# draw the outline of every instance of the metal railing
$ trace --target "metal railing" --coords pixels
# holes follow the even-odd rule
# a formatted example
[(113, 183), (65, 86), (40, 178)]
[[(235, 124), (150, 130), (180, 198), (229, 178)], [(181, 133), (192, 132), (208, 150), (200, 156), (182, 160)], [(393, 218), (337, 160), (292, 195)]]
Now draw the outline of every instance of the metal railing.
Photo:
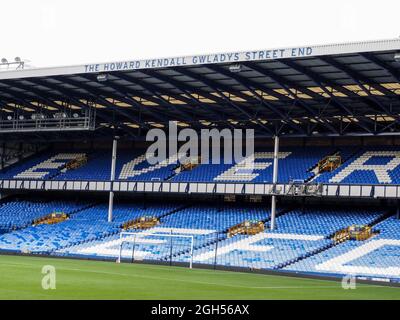
[(275, 185), (271, 183), (250, 183), (194, 182), (144, 181), (124, 181), (118, 180), (112, 182), (108, 180), (100, 181), (76, 180), (35, 180), (5, 179), (0, 181), (0, 190), (60, 190), (69, 191), (130, 192), (153, 193), (207, 194), (222, 195), (272, 195), (296, 197), (331, 197), (384, 198), (400, 198), (400, 185), (376, 184), (303, 184), (279, 183)]
[(0, 133), (21, 132), (53, 131), (65, 131), (88, 130), (93, 130), (95, 126), (94, 118), (90, 116), (81, 116), (83, 117), (61, 118), (29, 119), (24, 119), (0, 120)]

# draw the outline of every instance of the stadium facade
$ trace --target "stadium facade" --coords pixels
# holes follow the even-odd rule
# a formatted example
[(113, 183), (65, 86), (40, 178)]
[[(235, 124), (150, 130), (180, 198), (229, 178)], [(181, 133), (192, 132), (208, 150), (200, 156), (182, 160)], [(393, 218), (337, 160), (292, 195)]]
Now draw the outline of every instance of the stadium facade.
[[(392, 282), (400, 281), (400, 221), (399, 216), (400, 172), (400, 39), (378, 41), (288, 48), (157, 59), (135, 60), (64, 67), (18, 70), (0, 72), (1, 201), (0, 212), (0, 251), (10, 253), (23, 253), (86, 258), (188, 264), (234, 268), (284, 271), (291, 273), (339, 276), (351, 274), (361, 278)], [(174, 152), (166, 159), (155, 164), (148, 162), (146, 136), (152, 129), (167, 130), (172, 120), (181, 130), (189, 128), (199, 132), (206, 129), (254, 130), (255, 153), (235, 163), (204, 163), (198, 157), (181, 163)]]

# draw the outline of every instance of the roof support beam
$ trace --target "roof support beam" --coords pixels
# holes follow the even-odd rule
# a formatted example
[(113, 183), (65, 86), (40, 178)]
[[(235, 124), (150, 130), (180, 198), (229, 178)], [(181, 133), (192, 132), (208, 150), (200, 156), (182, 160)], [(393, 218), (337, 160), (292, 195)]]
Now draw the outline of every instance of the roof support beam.
[(334, 104), (344, 111), (350, 116), (356, 118), (361, 123), (353, 122), (355, 123), (368, 132), (372, 134), (372, 130), (368, 126), (365, 121), (361, 119), (354, 115), (354, 112), (338, 99), (325, 87), (327, 85), (332, 88), (338, 86), (327, 79), (316, 74), (312, 71), (307, 68), (301, 66), (292, 61), (286, 61), (282, 60), (281, 63), (293, 69), (298, 72), (303, 74), (307, 76), (319, 86), (323, 91), (325, 93), (329, 95)]
[(296, 97), (296, 101), (315, 118), (316, 118), (322, 122), (320, 123), (334, 133), (339, 133), (332, 125), (328, 123), (322, 118), (318, 114), (309, 104), (305, 102), (294, 93), (291, 91), (289, 85), (298, 90), (306, 94), (310, 95), (315, 96), (315, 93), (305, 88), (300, 88), (296, 85), (271, 71), (254, 64), (250, 65), (249, 63), (245, 63), (246, 66), (251, 69), (258, 72), (263, 75), (272, 79), (280, 85), (284, 89), (290, 94)]
[[(250, 119), (254, 118), (253, 116), (249, 114), (249, 113), (239, 106), (226, 97), (223, 93), (217, 86), (217, 84), (215, 84), (211, 81), (207, 79), (199, 77), (198, 75), (184, 68), (180, 68), (180, 69), (175, 71), (181, 72), (180, 73), (197, 80), (200, 81), (208, 86), (213, 90), (217, 92), (223, 100), (224, 100), (230, 105), (236, 109)], [(262, 123), (257, 119), (253, 119), (259, 126), (272, 135), (275, 135), (276, 133)]]
[[(145, 128), (149, 128), (147, 124), (143, 123), (142, 120), (135, 115), (125, 110), (120, 110), (123, 109), (119, 107), (110, 102), (104, 98), (100, 96), (95, 92), (93, 92), (93, 88), (85, 84), (68, 79), (64, 78), (60, 79), (56, 79), (59, 80), (74, 86), (77, 86), (82, 88), (89, 92), (89, 95), (92, 97), (93, 101), (98, 101), (101, 105), (106, 105), (111, 109), (117, 113), (125, 117), (130, 121), (134, 122), (141, 127)], [(63, 90), (64, 92), (71, 90), (65, 89), (59, 89), (57, 90)], [(72, 96), (74, 95), (71, 91), (68, 96)], [(42, 86), (46, 86), (45, 82)], [(75, 99), (78, 100), (79, 102), (79, 99)]]
[(276, 114), (287, 124), (298, 132), (305, 133), (304, 129), (300, 126), (292, 122), (290, 118), (278, 109), (269, 103), (255, 90), (260, 89), (256, 87), (257, 84), (248, 80), (251, 86), (249, 86), (244, 82), (247, 80), (240, 76), (227, 71), (220, 67), (216, 66), (209, 66), (207, 67), (217, 72), (233, 79), (253, 94), (260, 103)]
[[(41, 85), (60, 92), (76, 105), (81, 107), (84, 108), (89, 108), (89, 106), (88, 106), (83, 103), (77, 98), (75, 98), (73, 93), (71, 93), (69, 89), (59, 88), (60, 87), (55, 85), (42, 81), (44, 80), (35, 79), (35, 83), (39, 83)], [(136, 138), (136, 134), (134, 134), (132, 129), (128, 126), (121, 123), (121, 124), (118, 125), (126, 132), (130, 135)], [(115, 120), (101, 112), (97, 112), (97, 115), (105, 121), (112, 123), (115, 122), (113, 121)], [(114, 105), (110, 104), (110, 108), (114, 109), (116, 108)], [(97, 96), (93, 96), (93, 101), (97, 100)], [(142, 125), (142, 123), (138, 121), (138, 125)]]
[[(196, 99), (194, 99), (192, 95), (195, 92), (191, 92), (178, 81), (167, 77), (158, 73), (153, 70), (141, 70), (141, 72), (148, 75), (152, 77), (163, 81), (174, 86), (174, 87), (182, 92), (190, 98), (186, 98), (180, 95), (179, 99), (185, 101), (189, 104), (194, 104), (203, 108), (208, 112), (212, 113), (215, 116), (222, 122), (226, 122), (228, 126), (233, 127), (230, 123), (225, 120), (227, 115), (223, 112), (217, 112), (213, 110), (213, 107), (206, 103), (201, 102)], [(211, 99), (215, 98), (208, 94), (208, 92), (201, 90), (201, 95)], [(209, 121), (212, 122), (214, 121)]]
[[(30, 108), (36, 111), (37, 112), (42, 112), (42, 108), (39, 106), (33, 104), (29, 101), (26, 99), (30, 99), (31, 100), (33, 98), (28, 98), (25, 96), (20, 95), (22, 96), (20, 97), (14, 97), (12, 102), (10, 103), (13, 103)], [(12, 108), (15, 109), (15, 108), (11, 106), (7, 106), (8, 108)], [(38, 102), (40, 102), (39, 100)], [(50, 103), (49, 105), (51, 105)]]
[(379, 59), (375, 56), (369, 53), (360, 53), (358, 54), (367, 60), (368, 60), (372, 62), (378, 66), (384, 69), (394, 78), (398, 81), (400, 81), (400, 73), (394, 68), (389, 65), (385, 62)]
[[(56, 103), (44, 95), (43, 91), (34, 88), (34, 87), (26, 85), (21, 84), (14, 81), (6, 83), (12, 86), (35, 94), (39, 101), (37, 102), (43, 102), (48, 105), (57, 109), (60, 111), (61, 106)], [(40, 109), (40, 107), (36, 106), (31, 103), (28, 104), (31, 106), (36, 108), (33, 109)], [(35, 98), (30, 98), (33, 99)]]
[[(125, 103), (135, 106), (139, 111), (143, 110), (145, 107), (130, 97), (128, 93), (126, 92), (120, 91), (124, 89), (119, 86), (109, 82), (108, 81), (107, 86), (111, 88), (117, 93), (122, 96), (117, 99)], [(146, 113), (147, 112), (162, 122), (168, 122), (168, 120), (164, 117), (159, 115), (155, 112), (150, 111), (147, 107), (146, 109)], [(89, 81), (93, 79), (86, 78), (88, 77), (81, 76)]]
[(388, 96), (392, 96), (394, 92), (392, 92), (375, 81), (364, 76), (359, 72), (350, 68), (347, 66), (336, 61), (334, 58), (326, 56), (322, 56), (324, 57), (319, 57), (319, 59), (328, 64), (345, 73), (355, 82), (361, 87), (361, 89), (370, 95), (369, 91), (363, 86), (363, 82), (365, 84), (374, 86), (375, 88)]
[(160, 93), (158, 88), (153, 85), (144, 82), (144, 81), (130, 77), (127, 76), (121, 73), (117, 76), (125, 81), (129, 81), (138, 85), (142, 87), (153, 94), (153, 95), (157, 97), (157, 99), (162, 101), (168, 105), (178, 113), (181, 117), (187, 121), (193, 122), (194, 118), (184, 110), (180, 109), (175, 105), (169, 102), (169, 101), (162, 97), (162, 93), (161, 92)]
[(370, 79), (368, 79), (363, 76), (358, 72), (351, 69), (346, 66), (342, 65), (332, 58), (324, 56), (325, 57), (319, 57), (320, 60), (334, 67), (344, 73), (354, 81), (367, 96), (370, 100), (376, 104), (383, 111), (387, 114), (392, 114), (383, 104), (374, 97), (371, 94), (364, 86), (364, 83), (373, 85), (376, 89), (389, 96), (389, 97), (393, 95), (393, 92), (385, 88), (379, 84), (375, 82)]

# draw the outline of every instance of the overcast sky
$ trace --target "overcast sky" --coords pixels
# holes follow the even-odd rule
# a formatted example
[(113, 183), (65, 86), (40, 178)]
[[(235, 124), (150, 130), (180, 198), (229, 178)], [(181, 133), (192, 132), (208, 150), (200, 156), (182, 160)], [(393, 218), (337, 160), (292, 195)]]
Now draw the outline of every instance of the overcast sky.
[(400, 33), (400, 0), (337, 0), (333, 1), (313, 0), (280, 0), (276, 1), (262, 0), (158, 0), (0, 0), (0, 56), (12, 61), (16, 55), (29, 60), (36, 67), (161, 57), (270, 48), (290, 46), (320, 44), (358, 40), (369, 40), (398, 37)]

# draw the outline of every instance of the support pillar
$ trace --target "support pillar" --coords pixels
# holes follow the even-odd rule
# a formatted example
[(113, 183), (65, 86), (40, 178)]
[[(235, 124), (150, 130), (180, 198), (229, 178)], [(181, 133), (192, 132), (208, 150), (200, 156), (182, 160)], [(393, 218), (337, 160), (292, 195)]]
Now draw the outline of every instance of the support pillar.
[(112, 148), (111, 170), (110, 180), (111, 182), (111, 190), (109, 194), (109, 199), (108, 218), (108, 222), (112, 222), (113, 218), (113, 203), (114, 197), (113, 186), (113, 182), (115, 179), (116, 158), (117, 154), (117, 138), (119, 137), (114, 137)]
[(274, 195), (272, 196), (271, 203), (271, 224), (270, 229), (273, 230), (275, 229), (276, 208), (276, 194), (275, 196), (276, 190), (276, 185), (278, 178), (278, 163), (279, 143), (279, 137), (275, 135), (274, 140), (274, 148), (273, 169), (273, 176), (272, 180), (273, 186), (273, 191)]
[(1, 170), (4, 169), (4, 164), (5, 166), (4, 159), (6, 147), (6, 145), (3, 141), (2, 145), (1, 156)]

